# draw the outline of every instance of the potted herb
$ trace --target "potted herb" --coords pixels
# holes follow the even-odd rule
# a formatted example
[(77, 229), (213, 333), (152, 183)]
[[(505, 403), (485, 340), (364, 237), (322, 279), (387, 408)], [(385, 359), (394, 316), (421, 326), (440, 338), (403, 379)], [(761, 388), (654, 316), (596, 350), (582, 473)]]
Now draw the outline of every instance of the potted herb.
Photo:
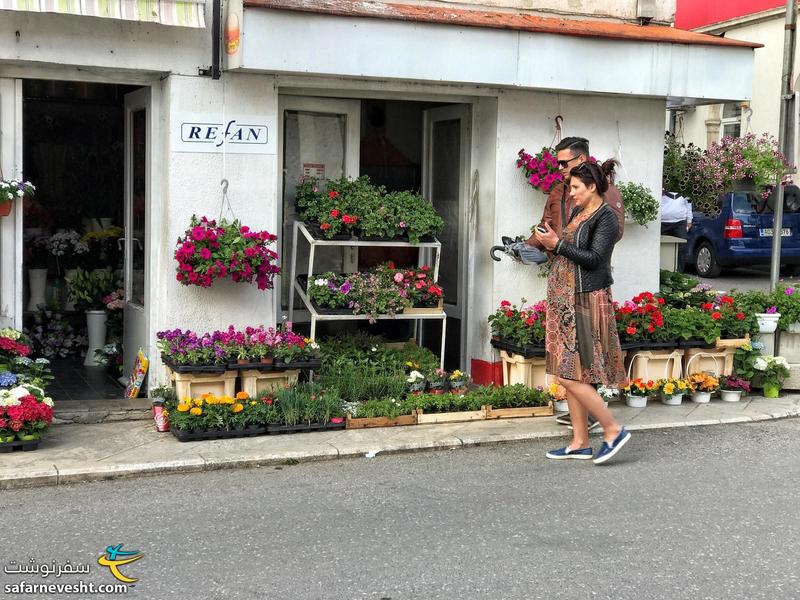
[(729, 375), (722, 378), (720, 382), (720, 399), (727, 402), (738, 402), (741, 398), (743, 394), (750, 391), (750, 382), (735, 375)]
[(763, 389), (764, 396), (770, 398), (775, 398), (779, 397), (783, 382), (790, 374), (787, 361), (783, 356), (762, 356), (755, 359), (753, 366), (757, 375), (757, 381)]
[(719, 389), (719, 379), (711, 374), (703, 372), (690, 374), (686, 379), (687, 383), (691, 392), (691, 398), (694, 403), (706, 403), (710, 402), (711, 395)]
[(629, 182), (627, 183), (619, 183), (617, 186), (623, 199), (624, 210), (627, 219), (647, 228), (647, 224), (658, 219), (660, 212), (660, 204), (651, 191), (647, 187), (635, 183)]

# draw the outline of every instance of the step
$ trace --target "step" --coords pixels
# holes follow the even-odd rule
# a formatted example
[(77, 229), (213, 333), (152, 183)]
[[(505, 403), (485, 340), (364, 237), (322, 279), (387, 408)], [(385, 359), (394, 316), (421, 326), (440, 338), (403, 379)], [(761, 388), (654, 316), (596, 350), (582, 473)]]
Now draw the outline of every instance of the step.
[(73, 400), (56, 401), (54, 408), (53, 423), (83, 423), (87, 424), (117, 421), (151, 420), (151, 401), (147, 398), (139, 398), (131, 400), (119, 399)]

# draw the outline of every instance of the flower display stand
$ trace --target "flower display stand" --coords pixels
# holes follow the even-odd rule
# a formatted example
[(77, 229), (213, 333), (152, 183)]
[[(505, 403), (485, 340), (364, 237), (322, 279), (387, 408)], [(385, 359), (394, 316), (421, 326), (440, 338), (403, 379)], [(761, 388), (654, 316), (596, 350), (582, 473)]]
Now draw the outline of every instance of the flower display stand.
[(504, 385), (509, 385), (522, 384), (529, 388), (542, 387), (546, 387), (547, 383), (546, 376), (546, 362), (545, 358), (538, 357), (530, 358), (525, 358), (520, 355), (501, 350), (500, 353), (503, 365), (503, 381)]
[(639, 378), (645, 381), (671, 377), (680, 378), (682, 374), (682, 358), (685, 351), (681, 349), (669, 351), (649, 351), (629, 352), (625, 359), (625, 363), (629, 379), (633, 380)]
[(225, 371), (219, 374), (202, 374), (180, 373), (173, 372), (169, 369), (170, 379), (175, 383), (175, 390), (177, 398), (181, 399), (186, 398), (196, 398), (208, 393), (218, 396), (228, 396), (233, 397), (235, 393), (237, 375), (237, 371)]
[(704, 372), (710, 372), (715, 374), (720, 377), (733, 374), (733, 360), (736, 350), (735, 346), (721, 349), (687, 349), (684, 358), (684, 372), (687, 376), (695, 373)]
[(748, 333), (744, 338), (720, 338), (716, 340), (715, 347), (718, 349), (728, 348), (732, 348), (736, 349), (745, 345), (752, 342)]
[(346, 429), (356, 429), (382, 427), (417, 425), (417, 414), (415, 410), (411, 415), (401, 415), (395, 418), (383, 417), (358, 418), (352, 417), (348, 414), (346, 418)]
[(241, 384), (242, 391), (246, 392), (252, 398), (258, 398), (262, 392), (269, 391), (276, 391), (281, 388), (288, 385), (294, 385), (298, 383), (299, 370), (294, 370), (266, 372), (255, 370), (245, 370), (241, 372)]

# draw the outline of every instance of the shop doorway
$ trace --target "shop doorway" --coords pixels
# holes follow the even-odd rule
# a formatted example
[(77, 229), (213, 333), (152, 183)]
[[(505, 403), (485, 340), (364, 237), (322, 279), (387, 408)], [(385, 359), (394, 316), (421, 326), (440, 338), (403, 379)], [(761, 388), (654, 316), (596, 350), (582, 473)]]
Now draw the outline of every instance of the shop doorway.
[[(466, 368), (466, 342), (468, 276), (466, 259), (468, 232), (473, 225), (468, 215), (470, 105), (375, 99), (338, 99), (281, 95), (279, 103), (281, 130), (279, 144), (283, 169), (282, 204), (282, 249), (284, 275), (281, 285), (280, 313), (287, 315), (290, 283), (288, 279), (294, 221), (297, 217), (295, 194), (297, 183), (309, 176), (322, 180), (367, 175), (373, 184), (385, 186), (388, 191), (410, 190), (420, 192), (432, 202), (445, 221), (445, 228), (439, 238), (443, 245), (439, 280), (445, 288), (445, 309), (448, 316), (445, 368)], [(315, 272), (363, 270), (391, 259), (404, 265), (417, 262), (417, 249), (325, 248), (325, 257), (315, 257)], [(362, 322), (349, 323), (348, 327), (360, 327), (401, 339), (411, 334), (411, 324), (407, 321), (381, 321), (371, 327)], [(441, 345), (441, 326), (429, 321), (420, 328), (419, 341), (438, 355)], [(297, 273), (305, 274), (308, 253), (306, 244), (298, 244)], [(341, 324), (320, 324), (318, 336), (340, 328)], [(296, 322), (309, 318), (296, 300), (294, 313)]]
[(56, 377), (50, 390), (57, 401), (84, 401), (123, 398), (122, 376), (130, 371), (132, 348), (146, 347), (147, 324), (144, 312), (145, 289), (146, 223), (149, 152), (149, 88), (70, 81), (24, 80), (22, 88), (22, 173), (37, 186), (36, 195), (25, 202), (23, 214), (23, 326), (33, 340), (35, 354), (50, 359)]

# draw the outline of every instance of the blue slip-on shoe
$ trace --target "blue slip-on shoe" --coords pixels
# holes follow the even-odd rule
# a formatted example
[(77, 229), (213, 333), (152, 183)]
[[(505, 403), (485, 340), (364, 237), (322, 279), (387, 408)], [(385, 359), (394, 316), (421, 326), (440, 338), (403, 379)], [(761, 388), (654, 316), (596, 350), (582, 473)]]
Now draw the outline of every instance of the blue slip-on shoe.
[(631, 438), (631, 434), (623, 427), (611, 445), (604, 441), (603, 442), (599, 451), (593, 460), (594, 464), (602, 464), (614, 457), (618, 452)]
[(592, 459), (593, 455), (593, 452), (591, 447), (573, 450), (570, 450), (567, 446), (559, 449), (548, 451), (546, 454), (546, 458), (550, 459), (561, 460), (567, 459), (588, 460)]

